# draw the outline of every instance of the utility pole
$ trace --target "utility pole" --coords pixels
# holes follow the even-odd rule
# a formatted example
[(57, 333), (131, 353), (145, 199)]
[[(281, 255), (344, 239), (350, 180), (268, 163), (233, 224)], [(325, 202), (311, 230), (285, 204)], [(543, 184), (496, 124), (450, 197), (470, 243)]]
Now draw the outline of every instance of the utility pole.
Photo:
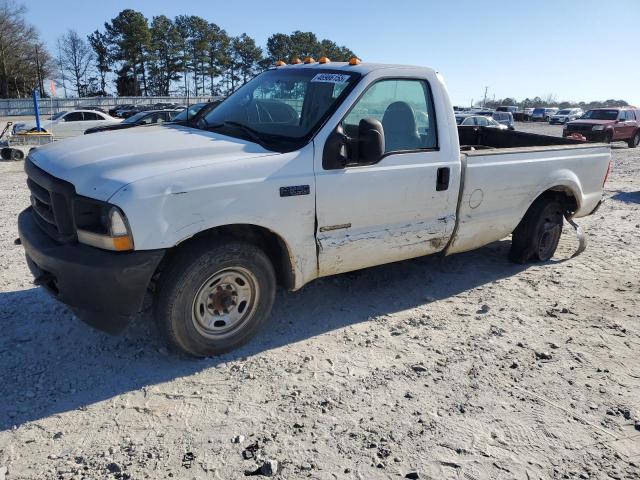
[(488, 86), (486, 86), (485, 89), (482, 105), (483, 110), (485, 107), (486, 101), (488, 90)]

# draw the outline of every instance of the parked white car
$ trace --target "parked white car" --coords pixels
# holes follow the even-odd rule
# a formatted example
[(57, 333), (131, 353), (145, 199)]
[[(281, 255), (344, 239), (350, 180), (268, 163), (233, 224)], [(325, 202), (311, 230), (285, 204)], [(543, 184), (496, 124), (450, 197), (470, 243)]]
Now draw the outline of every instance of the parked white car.
[(456, 123), (461, 126), (481, 126), (491, 128), (504, 129), (508, 129), (508, 126), (498, 122), (492, 118), (482, 115), (478, 115), (456, 114)]
[(519, 263), (548, 261), (555, 253), (562, 231), (563, 219), (590, 215), (599, 207), (610, 162), (610, 146), (556, 137), (483, 127), (458, 127), (442, 75), (429, 68), (352, 62), (281, 66), (264, 72), (242, 86), (195, 125), (166, 124), (77, 137), (38, 148), (24, 161), (32, 203), (18, 218), (19, 235), (36, 282), (72, 308), (76, 315), (92, 325), (114, 333), (124, 328), (149, 294), (157, 324), (172, 346), (197, 356), (220, 354), (246, 343), (268, 319), (278, 285), (295, 291), (317, 278), (431, 254), (448, 255), (475, 249), (511, 235), (510, 260)]
[[(92, 110), (74, 110), (72, 111), (64, 111), (56, 113), (48, 120), (41, 121), (41, 128), (52, 134), (55, 139), (62, 139), (82, 135), (86, 129), (96, 127), (122, 123), (122, 119), (112, 117), (104, 113)], [(36, 125), (35, 121), (14, 124), (13, 129), (13, 133), (35, 129)]]
[(562, 109), (550, 117), (549, 122), (551, 124), (564, 124), (570, 121), (576, 120), (581, 117), (584, 113), (582, 109), (578, 108), (572, 108), (568, 109)]

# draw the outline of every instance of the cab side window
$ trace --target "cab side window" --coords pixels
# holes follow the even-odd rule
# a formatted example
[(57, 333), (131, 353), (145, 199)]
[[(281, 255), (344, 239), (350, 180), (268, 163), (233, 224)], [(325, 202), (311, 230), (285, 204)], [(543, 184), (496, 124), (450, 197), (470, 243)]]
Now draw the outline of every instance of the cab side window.
[(345, 133), (352, 137), (356, 137), (360, 120), (366, 118), (371, 118), (381, 121), (384, 130), (385, 144), (385, 153), (437, 148), (436, 126), (433, 103), (428, 85), (424, 81), (408, 79), (392, 79), (380, 81), (371, 85), (354, 106), (342, 122)]

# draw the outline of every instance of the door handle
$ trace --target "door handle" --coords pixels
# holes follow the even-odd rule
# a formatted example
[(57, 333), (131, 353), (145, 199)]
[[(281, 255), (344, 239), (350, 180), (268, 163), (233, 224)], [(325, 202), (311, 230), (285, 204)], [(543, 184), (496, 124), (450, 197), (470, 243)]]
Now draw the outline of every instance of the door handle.
[(438, 168), (437, 172), (436, 191), (440, 191), (447, 190), (449, 185), (450, 173), (450, 167), (442, 167)]

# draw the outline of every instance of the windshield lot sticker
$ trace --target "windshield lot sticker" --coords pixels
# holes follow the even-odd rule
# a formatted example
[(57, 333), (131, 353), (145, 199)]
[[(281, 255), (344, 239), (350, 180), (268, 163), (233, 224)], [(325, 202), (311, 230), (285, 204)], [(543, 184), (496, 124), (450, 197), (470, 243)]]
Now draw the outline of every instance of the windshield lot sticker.
[(339, 83), (345, 83), (349, 80), (349, 75), (339, 74), (321, 73), (323, 74), (318, 74), (312, 78), (311, 82)]

